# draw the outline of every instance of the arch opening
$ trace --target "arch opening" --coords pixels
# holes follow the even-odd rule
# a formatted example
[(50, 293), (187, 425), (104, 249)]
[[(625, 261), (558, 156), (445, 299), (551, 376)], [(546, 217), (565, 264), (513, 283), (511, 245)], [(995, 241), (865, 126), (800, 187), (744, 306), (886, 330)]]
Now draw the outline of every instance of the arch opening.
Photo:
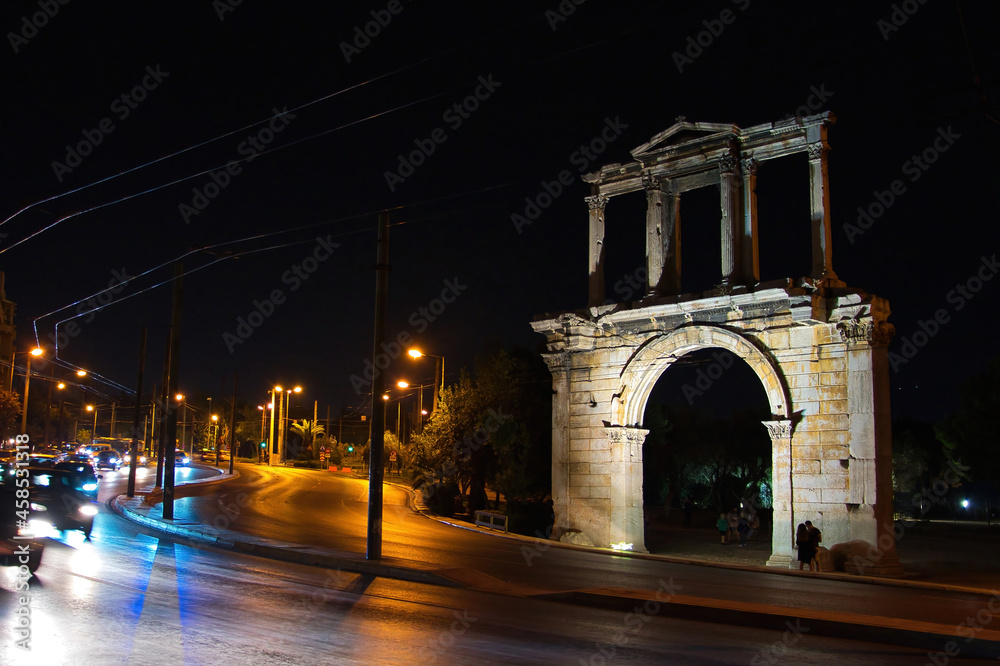
[[(771, 439), (761, 422), (769, 419), (770, 406), (760, 380), (749, 364), (724, 347), (704, 347), (690, 350), (661, 367), (643, 409), (642, 427), (648, 430), (643, 449), (644, 541), (649, 552), (682, 556), (704, 557), (706, 548), (719, 550), (710, 559), (764, 564), (770, 555), (772, 464)], [(716, 523), (721, 513), (737, 523), (720, 536)], [(741, 517), (748, 523), (741, 540), (737, 526)]]

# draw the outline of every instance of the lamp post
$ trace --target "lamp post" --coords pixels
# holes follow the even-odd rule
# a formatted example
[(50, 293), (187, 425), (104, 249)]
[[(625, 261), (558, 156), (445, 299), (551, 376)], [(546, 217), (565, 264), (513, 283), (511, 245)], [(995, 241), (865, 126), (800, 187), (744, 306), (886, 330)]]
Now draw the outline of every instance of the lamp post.
[[(21, 433), (25, 433), (27, 424), (28, 401), (30, 381), (31, 371), (31, 356), (42, 356), (43, 350), (39, 348), (33, 348), (30, 352), (27, 360), (22, 414)], [(12, 377), (13, 375), (13, 360), (12, 362)]]
[(291, 389), (283, 389), (279, 386), (275, 386), (275, 392), (279, 394), (278, 427), (278, 456), (280, 465), (285, 463), (286, 424), (285, 423), (288, 417), (289, 400), (292, 393), (300, 393), (302, 390), (301, 386), (296, 386)]
[(94, 416), (92, 429), (91, 444), (93, 445), (95, 442), (96, 436), (97, 414), (98, 410), (96, 405), (87, 405), (85, 409), (89, 412), (93, 412)]
[(418, 392), (418, 399), (417, 412), (419, 416), (417, 424), (417, 433), (422, 432), (422, 426), (423, 416), (427, 414), (427, 412), (423, 407), (423, 390), (433, 385), (413, 385), (403, 380), (401, 380), (396, 383), (401, 388), (415, 388)]
[[(181, 444), (181, 449), (185, 451), (186, 445), (186, 427), (187, 405), (185, 401), (185, 396), (182, 394), (176, 394), (176, 400), (181, 403), (184, 408), (184, 410), (181, 422), (182, 431)], [(192, 449), (189, 455), (193, 456), (193, 442), (192, 445)]]
[(270, 421), (268, 443), (268, 466), (274, 466), (277, 458), (277, 451), (275, 447), (275, 398), (277, 395), (280, 399), (280, 394), (276, 393), (280, 390), (280, 387), (276, 387), (268, 392), (271, 398), (269, 405), (270, 411)]
[(408, 351), (408, 355), (415, 360), (424, 356), (428, 356), (436, 359), (434, 388), (432, 412), (436, 412), (438, 407), (440, 390), (444, 388), (444, 357), (431, 354), (427, 354), (416, 348), (412, 348)]

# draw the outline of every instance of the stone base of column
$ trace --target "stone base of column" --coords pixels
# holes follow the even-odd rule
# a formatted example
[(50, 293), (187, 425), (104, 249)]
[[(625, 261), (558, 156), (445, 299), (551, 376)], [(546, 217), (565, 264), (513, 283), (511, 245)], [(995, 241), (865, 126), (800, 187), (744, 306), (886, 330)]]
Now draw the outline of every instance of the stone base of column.
[(793, 558), (787, 554), (772, 554), (766, 563), (766, 566), (771, 567), (790, 569), (792, 568)]

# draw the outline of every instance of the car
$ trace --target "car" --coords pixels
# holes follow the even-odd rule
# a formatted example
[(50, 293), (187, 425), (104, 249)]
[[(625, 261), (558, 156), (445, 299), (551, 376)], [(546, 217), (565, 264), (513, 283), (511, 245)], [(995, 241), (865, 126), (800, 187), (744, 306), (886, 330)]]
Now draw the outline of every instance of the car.
[(118, 453), (112, 450), (104, 450), (97, 453), (94, 459), (94, 467), (99, 470), (106, 469), (117, 471), (121, 468), (122, 460)]
[(83, 447), (82, 453), (90, 454), (92, 457), (97, 455), (100, 451), (113, 451), (113, 449), (110, 445), (98, 444), (95, 444)]
[(64, 455), (59, 458), (59, 462), (72, 462), (88, 463), (93, 464), (93, 458), (88, 454), (70, 453)]
[[(123, 453), (122, 460), (123, 464), (127, 466), (131, 464), (131, 460), (132, 454), (131, 450), (128, 450)], [(140, 454), (136, 465), (143, 466), (147, 464), (147, 456)]]
[(97, 496), (99, 475), (96, 475), (84, 465), (78, 463), (76, 469), (60, 469), (41, 467), (27, 467), (25, 474), (29, 481), (32, 514), (32, 519), (51, 524), (54, 528), (62, 531), (71, 530), (81, 530), (88, 539), (93, 527), (94, 517), (98, 512)]
[(180, 450), (175, 450), (175, 466), (186, 466), (190, 464), (191, 458), (184, 451)]
[(26, 564), (29, 573), (33, 575), (40, 565), (44, 549), (44, 542), (28, 539), (30, 524), (34, 530), (40, 527), (37, 523), (32, 526), (31, 519), (33, 500), (29, 498), (18, 498), (14, 485), (0, 486), (0, 566), (19, 567)]

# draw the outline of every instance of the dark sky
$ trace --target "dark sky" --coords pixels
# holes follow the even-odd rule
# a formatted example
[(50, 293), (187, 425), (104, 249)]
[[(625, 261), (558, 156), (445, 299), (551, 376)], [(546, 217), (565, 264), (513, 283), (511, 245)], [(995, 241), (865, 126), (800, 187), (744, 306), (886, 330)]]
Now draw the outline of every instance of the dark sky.
[[(586, 304), (587, 187), (578, 176), (605, 163), (630, 161), (629, 151), (672, 124), (676, 117), (749, 126), (808, 111), (832, 110), (839, 120), (829, 135), (835, 268), (843, 281), (890, 299), (898, 352), (941, 309), (946, 320), (893, 376), (894, 413), (935, 419), (956, 407), (957, 387), (993, 354), (1000, 280), (986, 281), (970, 299), (958, 292), (997, 251), (998, 41), (1000, 6), (993, 2), (862, 3), (740, 2), (413, 2), (331, 3), (197, 2), (89, 3), (45, 1), (3, 3), (0, 219), (47, 198), (1, 225), (0, 258), (8, 297), (18, 303), (18, 349), (51, 344), (56, 324), (123, 274), (145, 276), (104, 297), (112, 306), (80, 318), (60, 343), (60, 358), (129, 388), (135, 384), (140, 326), (150, 326), (148, 385), (158, 381), (169, 314), (171, 265), (184, 255), (184, 301), (180, 384), (186, 392), (227, 396), (237, 370), (242, 398), (261, 403), (273, 382), (303, 384), (302, 404), (359, 406), (367, 399), (351, 380), (372, 356), (376, 214), (388, 209), (392, 222), (388, 338), (408, 335), (429, 353), (444, 355), (450, 380), (477, 355), (501, 345), (539, 346), (528, 324), (535, 314), (579, 308)], [(807, 163), (790, 159), (766, 164), (758, 178), (763, 279), (805, 275), (809, 265)], [(718, 278), (718, 204), (707, 190), (684, 200), (684, 266), (687, 285), (707, 287)], [(608, 291), (644, 265), (643, 198), (614, 199), (608, 209)], [(511, 219), (565, 169), (575, 177), (531, 225), (517, 230)], [(898, 180), (893, 202), (860, 235), (848, 233), (851, 224)], [(387, 368), (393, 380), (429, 381), (433, 366), (399, 358)], [(588, 157), (576, 152), (610, 126), (615, 136), (602, 154)], [(424, 146), (411, 171), (399, 160)], [(479, 98), (459, 114), (453, 107), (478, 91)], [(928, 151), (934, 162), (917, 168), (911, 159)], [(81, 210), (23, 244), (14, 244)], [(121, 174), (193, 146), (182, 154)], [(238, 330), (239, 317), (259, 325)]]

